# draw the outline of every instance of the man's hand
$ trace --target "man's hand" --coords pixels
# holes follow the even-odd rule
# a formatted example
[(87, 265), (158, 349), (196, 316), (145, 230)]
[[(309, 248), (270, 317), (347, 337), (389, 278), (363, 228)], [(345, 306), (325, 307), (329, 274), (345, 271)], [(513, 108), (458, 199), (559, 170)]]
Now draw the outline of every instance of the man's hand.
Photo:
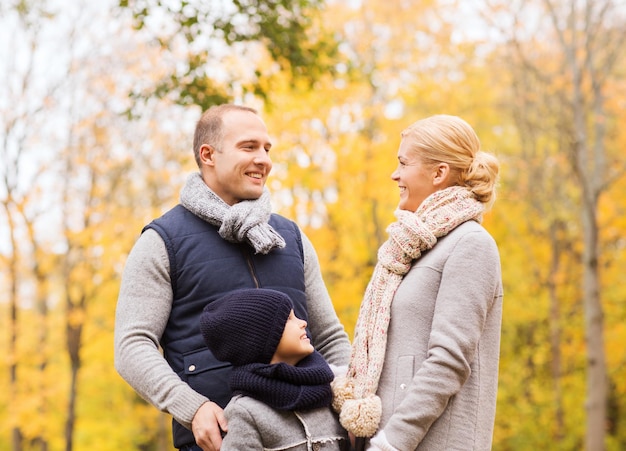
[(222, 410), (216, 403), (210, 401), (203, 404), (196, 413), (192, 421), (192, 430), (196, 443), (204, 451), (219, 451), (222, 443), (222, 431), (227, 432), (227, 423)]

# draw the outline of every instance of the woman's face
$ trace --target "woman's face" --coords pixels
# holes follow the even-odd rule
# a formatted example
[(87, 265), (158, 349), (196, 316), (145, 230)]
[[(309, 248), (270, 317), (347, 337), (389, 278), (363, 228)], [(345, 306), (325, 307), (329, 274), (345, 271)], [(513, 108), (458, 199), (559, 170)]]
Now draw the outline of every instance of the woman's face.
[(426, 197), (440, 189), (435, 183), (435, 179), (437, 175), (437, 167), (429, 166), (424, 164), (419, 156), (418, 152), (411, 148), (410, 139), (402, 138), (398, 152), (398, 166), (391, 176), (392, 180), (396, 181), (400, 190), (400, 200), (398, 206), (399, 209), (415, 212)]

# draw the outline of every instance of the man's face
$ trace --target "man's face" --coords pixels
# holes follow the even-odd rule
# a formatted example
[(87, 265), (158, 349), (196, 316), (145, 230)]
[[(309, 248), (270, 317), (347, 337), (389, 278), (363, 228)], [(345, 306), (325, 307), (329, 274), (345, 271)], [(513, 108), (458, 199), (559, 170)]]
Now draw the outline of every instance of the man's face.
[(202, 146), (201, 153), (206, 168), (203, 172), (204, 179), (208, 186), (230, 206), (243, 200), (258, 199), (261, 195), (266, 181), (272, 167), (272, 162), (269, 156), (269, 152), (272, 144), (266, 126), (260, 117), (252, 112), (242, 111), (230, 111), (223, 116), (223, 139), (219, 149), (215, 149), (209, 146)]

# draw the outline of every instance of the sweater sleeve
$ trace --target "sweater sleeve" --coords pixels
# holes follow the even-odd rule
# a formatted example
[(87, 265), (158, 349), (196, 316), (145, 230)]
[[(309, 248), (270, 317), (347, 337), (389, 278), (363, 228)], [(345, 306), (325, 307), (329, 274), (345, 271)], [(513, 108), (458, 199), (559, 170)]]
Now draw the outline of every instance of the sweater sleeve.
[(324, 357), (328, 363), (339, 367), (348, 366), (351, 350), (348, 336), (337, 315), (322, 277), (321, 271), (316, 251), (307, 236), (301, 230), (304, 256), (305, 286), (308, 317), (308, 325), (311, 332), (314, 346)]
[[(498, 295), (499, 259), (497, 248), (491, 237), (485, 233), (472, 232), (462, 237), (452, 251), (443, 267), (428, 344), (427, 357), (416, 372), (407, 395), (396, 409), (384, 427), (385, 434), (391, 445), (400, 449), (413, 449), (417, 447), (431, 426), (442, 414), (453, 396), (459, 392), (470, 376), (471, 366), (474, 361), (488, 316)], [(468, 417), (476, 412), (467, 412)]]
[(126, 261), (116, 308), (114, 343), (115, 367), (118, 372), (136, 391), (140, 396), (161, 410), (170, 414), (181, 424), (190, 429), (192, 420), (199, 407), (209, 399), (195, 391), (173, 371), (163, 356), (159, 347), (159, 342), (168, 321), (173, 298), (169, 272), (169, 261), (164, 242), (154, 230), (146, 230), (137, 240)]

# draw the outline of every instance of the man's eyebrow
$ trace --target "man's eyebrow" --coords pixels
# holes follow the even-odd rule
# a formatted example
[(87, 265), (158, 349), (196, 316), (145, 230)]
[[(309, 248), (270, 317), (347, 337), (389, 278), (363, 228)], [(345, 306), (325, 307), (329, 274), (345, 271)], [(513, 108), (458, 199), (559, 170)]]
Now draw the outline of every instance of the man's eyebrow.
[[(249, 139), (241, 139), (243, 140), (237, 142), (236, 145), (238, 146), (242, 146), (248, 144), (256, 145), (260, 145), (261, 141), (257, 139), (251, 138)], [(265, 143), (264, 147), (268, 148), (272, 148), (272, 143), (268, 141), (269, 142)]]

